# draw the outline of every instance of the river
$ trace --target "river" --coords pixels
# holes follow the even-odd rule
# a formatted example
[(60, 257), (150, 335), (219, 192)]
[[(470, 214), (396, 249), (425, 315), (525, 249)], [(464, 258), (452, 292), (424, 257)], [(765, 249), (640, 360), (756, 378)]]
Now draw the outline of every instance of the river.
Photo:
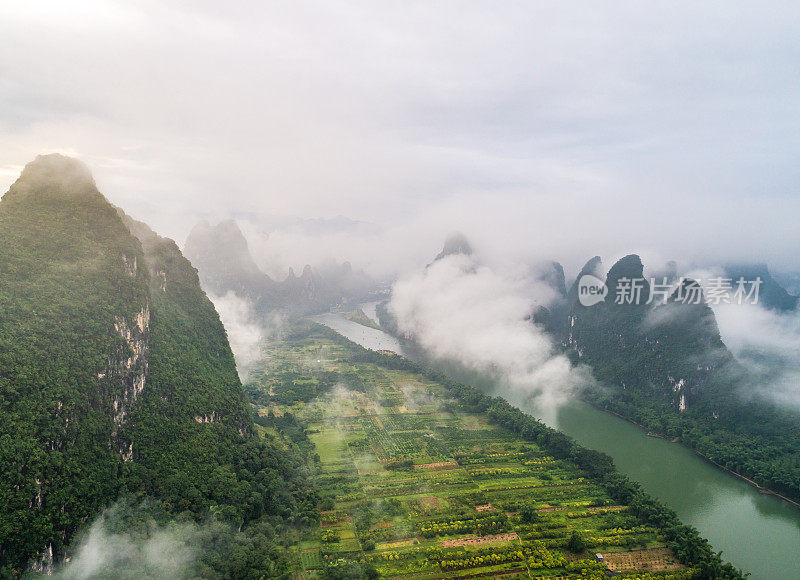
[[(551, 409), (536, 408), (500, 384), (487, 385), (485, 380), (477, 380), (481, 388), (490, 389), (549, 425), (562, 431), (587, 447), (607, 453), (613, 458), (619, 470), (642, 484), (647, 491), (675, 510), (683, 522), (695, 526), (717, 551), (722, 550), (724, 559), (750, 573), (753, 580), (781, 580), (800, 579), (800, 510), (772, 496), (762, 494), (745, 482), (711, 465), (687, 448), (665, 440), (648, 436), (638, 427), (620, 418), (577, 401)], [(414, 353), (405, 351), (399, 341), (390, 335), (347, 320), (338, 314), (326, 314), (315, 318), (351, 340), (373, 350), (390, 350), (411, 358), (417, 358)], [(364, 312), (374, 320), (374, 303), (364, 304)]]

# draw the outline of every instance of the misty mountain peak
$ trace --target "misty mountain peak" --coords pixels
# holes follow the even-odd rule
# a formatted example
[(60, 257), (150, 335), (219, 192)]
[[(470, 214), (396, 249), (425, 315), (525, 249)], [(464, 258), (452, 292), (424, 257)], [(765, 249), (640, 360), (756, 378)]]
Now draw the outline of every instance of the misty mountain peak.
[[(638, 299), (634, 301), (633, 305), (644, 305), (649, 297), (650, 287), (648, 281), (644, 277), (644, 267), (640, 257), (635, 254), (630, 254), (617, 261), (609, 270), (606, 280), (606, 284), (610, 293), (615, 296), (618, 292), (625, 284), (624, 280), (633, 281), (640, 280), (641, 288)], [(616, 302), (610, 302), (610, 304), (616, 304)]]
[(678, 279), (678, 269), (677, 262), (673, 260), (669, 260), (661, 268), (655, 269), (652, 273), (652, 277), (660, 282), (666, 281), (666, 283), (671, 284), (675, 283)]
[(643, 264), (640, 257), (635, 254), (630, 254), (617, 261), (611, 268), (608, 273), (607, 279), (609, 284), (618, 280), (623, 277), (634, 278), (639, 278), (643, 277)]
[(254, 261), (251, 254), (245, 237), (235, 220), (229, 219), (212, 226), (206, 221), (199, 222), (191, 231), (185, 243), (185, 254), (196, 266), (202, 270), (201, 266), (210, 262), (215, 263), (215, 270), (233, 270), (252, 274), (257, 273), (263, 276)]
[(761, 280), (759, 296), (760, 303), (766, 308), (780, 311), (784, 311), (796, 309), (798, 305), (798, 297), (789, 293), (774, 279), (765, 263), (756, 263), (752, 264), (725, 264), (724, 269), (726, 277), (730, 278), (734, 286), (739, 279), (750, 281)]
[(566, 297), (567, 293), (565, 275), (563, 267), (559, 262), (554, 261), (550, 261), (542, 265), (540, 270), (536, 275), (537, 279), (545, 283), (554, 290), (562, 297)]
[(222, 296), (231, 291), (242, 297), (253, 298), (269, 291), (276, 283), (259, 269), (250, 252), (247, 240), (236, 222), (229, 219), (212, 225), (205, 221), (198, 223), (191, 231), (184, 245), (184, 254), (198, 270), (202, 286), (213, 295)]
[(587, 261), (576, 277), (567, 295), (568, 301), (571, 304), (575, 303), (578, 297), (578, 284), (581, 278), (585, 275), (591, 275), (601, 279), (602, 275), (602, 260), (600, 256), (595, 256)]
[(585, 275), (593, 275), (599, 278), (602, 271), (602, 260), (600, 256), (595, 256), (587, 261), (583, 267), (580, 272), (579, 277)]
[(473, 255), (473, 250), (466, 236), (460, 232), (454, 232), (446, 238), (442, 251), (436, 256), (435, 260), (439, 260), (447, 256), (454, 255)]
[(186, 243), (187, 249), (191, 246), (202, 245), (212, 239), (212, 245), (222, 244), (234, 252), (241, 253), (249, 253), (247, 241), (241, 230), (235, 220), (231, 219), (227, 219), (221, 221), (215, 225), (211, 225), (208, 221), (203, 220), (194, 226), (189, 235)]
[(684, 303), (684, 297), (688, 296), (692, 296), (694, 300), (685, 303), (693, 305), (698, 304), (707, 307), (704, 297), (702, 285), (697, 281), (691, 278), (683, 278), (670, 297), (670, 302), (677, 303)]
[(12, 185), (7, 194), (12, 197), (19, 195), (45, 195), (63, 197), (73, 197), (85, 195), (100, 196), (89, 168), (79, 160), (56, 153), (37, 156), (32, 162), (26, 165), (17, 181)]

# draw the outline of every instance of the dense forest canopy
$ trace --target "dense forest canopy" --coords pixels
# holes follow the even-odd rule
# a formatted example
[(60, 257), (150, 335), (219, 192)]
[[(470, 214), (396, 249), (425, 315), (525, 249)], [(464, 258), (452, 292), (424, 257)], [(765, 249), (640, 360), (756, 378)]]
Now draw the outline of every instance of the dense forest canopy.
[(198, 521), (210, 517), (240, 530), (278, 516), (281, 522), (314, 521), (316, 509), (291, 448), (255, 436), (249, 405), (239, 380), (226, 334), (214, 307), (200, 288), (197, 273), (174, 244), (120, 213), (99, 193), (85, 165), (63, 156), (49, 154), (29, 164), (0, 204), (0, 401), (0, 576), (17, 576), (28, 567), (47, 572), (65, 555), (78, 529), (123, 495), (135, 503), (150, 497), (165, 514), (181, 514)]

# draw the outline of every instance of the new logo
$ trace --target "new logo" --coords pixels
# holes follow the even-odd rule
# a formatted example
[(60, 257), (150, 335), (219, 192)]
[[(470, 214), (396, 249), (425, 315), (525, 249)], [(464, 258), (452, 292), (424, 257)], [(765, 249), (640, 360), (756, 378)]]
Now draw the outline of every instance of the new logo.
[(581, 277), (578, 284), (578, 298), (581, 305), (588, 307), (604, 301), (608, 293), (608, 289), (603, 281), (592, 275), (586, 274)]

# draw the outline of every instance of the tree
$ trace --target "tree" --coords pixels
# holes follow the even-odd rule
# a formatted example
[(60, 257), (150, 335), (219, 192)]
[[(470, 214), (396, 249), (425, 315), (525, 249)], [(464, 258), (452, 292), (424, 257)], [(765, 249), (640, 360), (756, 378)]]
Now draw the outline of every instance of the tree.
[(520, 511), (520, 516), (523, 522), (528, 523), (534, 523), (539, 521), (540, 517), (535, 508), (531, 505), (524, 505)]
[(586, 549), (586, 545), (585, 541), (582, 536), (578, 531), (573, 531), (568, 543), (567, 547), (570, 551), (574, 553), (578, 553), (582, 552)]

